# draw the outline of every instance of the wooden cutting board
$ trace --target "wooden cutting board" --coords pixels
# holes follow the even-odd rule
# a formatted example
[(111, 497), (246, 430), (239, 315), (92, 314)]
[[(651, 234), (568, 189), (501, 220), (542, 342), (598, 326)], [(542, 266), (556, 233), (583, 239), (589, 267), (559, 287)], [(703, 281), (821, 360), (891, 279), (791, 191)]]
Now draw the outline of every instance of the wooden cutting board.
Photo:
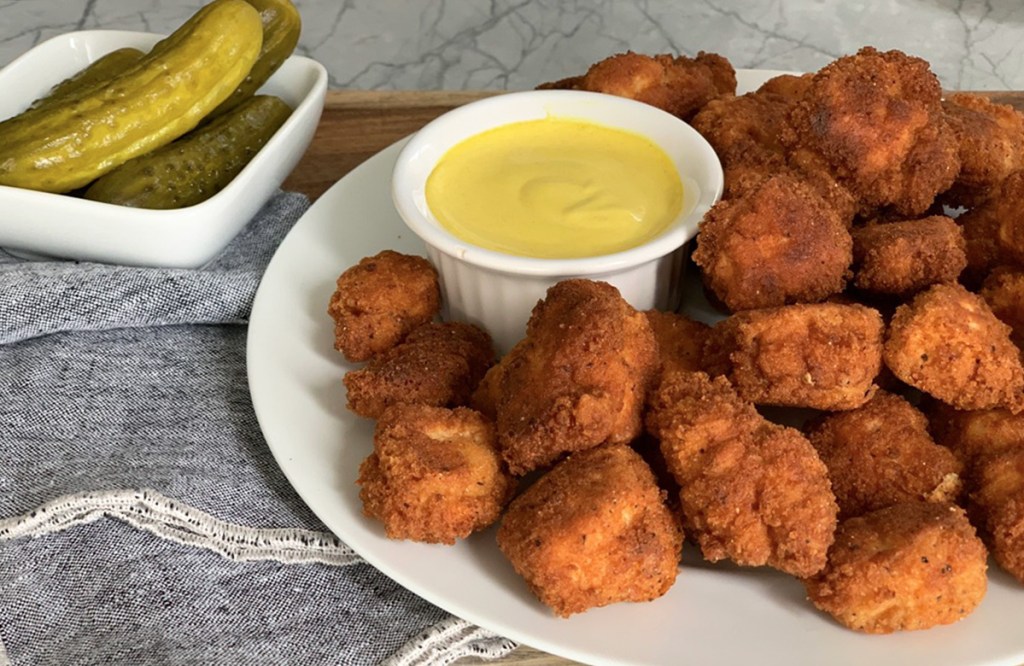
[[(431, 120), (454, 107), (497, 93), (491, 92), (461, 92), (329, 91), (318, 130), (306, 154), (284, 185), (284, 189), (306, 193), (314, 201), (339, 179), (367, 159), (396, 141), (414, 132)], [(507, 657), (494, 663), (528, 666), (565, 666), (576, 663), (523, 646)], [(985, 92), (994, 101), (1012, 105), (1024, 112), (1024, 92)], [(460, 663), (482, 663), (477, 660), (460, 660)]]

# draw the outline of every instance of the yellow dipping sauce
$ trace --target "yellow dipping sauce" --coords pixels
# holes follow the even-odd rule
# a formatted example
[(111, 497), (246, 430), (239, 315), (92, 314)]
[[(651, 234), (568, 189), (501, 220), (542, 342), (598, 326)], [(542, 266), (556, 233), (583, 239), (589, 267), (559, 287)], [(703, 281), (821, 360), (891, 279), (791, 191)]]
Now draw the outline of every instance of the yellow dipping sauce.
[(602, 255), (632, 248), (660, 234), (682, 209), (683, 188), (675, 166), (662, 149), (641, 135), (580, 120), (553, 117), (510, 124), (478, 134), (454, 146), (442, 157), (426, 182), (426, 199), (432, 213), (449, 232), (471, 244), (509, 254), (542, 258), (576, 258)]

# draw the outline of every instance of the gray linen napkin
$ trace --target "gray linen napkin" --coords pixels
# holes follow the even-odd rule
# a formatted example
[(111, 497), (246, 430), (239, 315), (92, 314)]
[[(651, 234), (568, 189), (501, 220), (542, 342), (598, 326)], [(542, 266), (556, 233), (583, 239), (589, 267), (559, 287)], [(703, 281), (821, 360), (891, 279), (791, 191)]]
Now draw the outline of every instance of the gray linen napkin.
[(466, 655), (492, 658), (509, 653), (515, 644), (451, 616), (389, 581), (328, 532), (296, 495), (273, 460), (261, 436), (247, 392), (244, 327), (259, 279), (276, 246), (309, 204), (303, 195), (278, 193), (219, 257), (198, 270), (152, 269), (58, 261), (24, 261), (0, 252), (0, 666), (104, 664), (447, 664)]

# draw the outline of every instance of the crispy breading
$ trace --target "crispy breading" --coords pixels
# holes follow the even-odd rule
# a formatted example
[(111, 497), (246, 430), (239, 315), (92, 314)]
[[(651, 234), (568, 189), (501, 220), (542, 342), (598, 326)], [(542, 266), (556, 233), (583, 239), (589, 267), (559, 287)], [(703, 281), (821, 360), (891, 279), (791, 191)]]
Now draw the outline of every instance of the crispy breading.
[(872, 224), (853, 230), (854, 286), (869, 292), (908, 296), (934, 283), (955, 282), (967, 264), (966, 245), (960, 227), (947, 216), (930, 216), (920, 219), (886, 223)]
[(385, 250), (373, 256), (364, 258), (341, 274), (328, 306), (328, 313), (335, 321), (335, 347), (351, 362), (361, 362), (393, 347), (415, 328), (430, 321), (439, 313), (440, 297), (437, 272), (426, 258)]
[(666, 464), (680, 486), (679, 496), (687, 533), (699, 543), (704, 557), (710, 561), (727, 559), (744, 566), (768, 565), (797, 576), (810, 576), (824, 566), (827, 549), (831, 545), (838, 511), (824, 465), (809, 442), (796, 430), (771, 423), (758, 414), (752, 404), (741, 399), (723, 377), (712, 379), (704, 373), (676, 373), (666, 376), (650, 398), (645, 420), (648, 430), (659, 439)]
[(1015, 414), (1006, 409), (1000, 408), (977, 410), (959, 410), (936, 400), (930, 400), (924, 405), (928, 416), (930, 429), (936, 442), (950, 449), (968, 467), (981, 458), (1024, 446), (1024, 412)]
[(463, 407), (449, 409), (422, 405), (400, 404), (387, 409), (376, 424), (373, 453), (361, 464), (358, 481), (364, 514), (382, 522), (389, 538), (451, 544), (497, 521), (514, 490), (514, 482), (498, 456), (493, 424), (479, 413)]
[(1024, 406), (1024, 373), (1018, 351), (1010, 339), (1010, 328), (996, 317), (982, 298), (957, 284), (939, 284), (931, 287), (897, 308), (890, 324), (884, 349), (884, 361), (891, 371), (902, 381), (960, 409), (984, 409), (1003, 406), (1019, 412)]
[(835, 410), (853, 409), (867, 402), (877, 389), (875, 382), (881, 367), (883, 324), (880, 314), (874, 309), (855, 304), (820, 303), (794, 305), (736, 313), (716, 324), (712, 330), (706, 349), (708, 369), (714, 374), (726, 374), (742, 398), (757, 404)]
[(910, 216), (922, 214), (931, 206), (936, 196), (952, 185), (960, 167), (958, 144), (941, 106), (941, 85), (926, 61), (895, 50), (883, 52), (866, 46), (854, 55), (839, 58), (817, 72), (799, 101), (794, 105), (790, 118), (792, 130), (783, 137), (788, 146), (805, 148), (819, 154), (839, 179), (852, 190), (859, 200), (876, 207), (892, 207), (901, 214)]
[(703, 369), (704, 347), (706, 339), (710, 331), (711, 326), (678, 313), (653, 310), (644, 312), (652, 328), (659, 352), (661, 375), (676, 371), (698, 371)]
[(741, 198), (720, 201), (706, 214), (699, 227), (693, 259), (703, 270), (702, 275), (708, 287), (731, 311), (777, 306), (791, 303), (820, 301), (844, 289), (852, 259), (852, 239), (844, 224), (816, 193), (801, 181), (789, 175), (778, 175), (768, 179)]
[(659, 359), (656, 340), (647, 317), (627, 303), (615, 287), (603, 282), (575, 279), (562, 281), (550, 288), (534, 309), (527, 326), (527, 335), (503, 360), (496, 410), (499, 446), (511, 470), (518, 475), (556, 461), (563, 454), (590, 448), (606, 442), (627, 443), (641, 432), (641, 414), (646, 393), (657, 376)]
[(924, 629), (958, 621), (974, 611), (987, 591), (986, 549), (962, 509), (950, 503), (904, 502), (840, 522), (825, 570), (804, 581), (811, 602), (848, 628), (867, 633), (878, 634)]
[(972, 515), (976, 516), (982, 535), (998, 564), (1020, 582), (1024, 584), (1024, 442), (1019, 441), (1016, 445), (999, 452), (981, 456), (972, 462), (968, 483)]
[(950, 450), (935, 443), (928, 431), (928, 419), (905, 399), (895, 394), (879, 391), (869, 402), (857, 409), (825, 415), (809, 424), (807, 436), (826, 466), (842, 519), (859, 515), (905, 501), (956, 502), (962, 488), (961, 474), (963, 466)]
[(636, 100), (655, 106), (685, 120), (690, 118), (711, 100), (721, 96), (734, 94), (736, 87), (735, 71), (729, 61), (717, 54), (701, 52), (694, 58), (664, 54), (649, 56), (630, 51), (608, 57), (592, 65), (584, 75), (540, 85), (538, 89), (571, 89), (611, 94)]
[(982, 284), (979, 294), (990, 307), (994, 315), (1011, 328), (1011, 339), (1019, 349), (1024, 348), (1024, 270), (1008, 267), (1001, 267), (992, 271)]
[(791, 101), (796, 101), (803, 97), (807, 90), (813, 78), (813, 73), (806, 73), (801, 75), (791, 74), (784, 74), (773, 77), (763, 83), (756, 91), (760, 93), (768, 93), (782, 96)]
[(785, 152), (779, 138), (782, 126), (786, 123), (790, 100), (780, 95), (758, 92), (736, 96), (722, 97), (708, 102), (689, 122), (708, 142), (718, 155), (724, 167), (751, 161), (768, 167), (773, 166), (777, 169), (785, 166)]
[(540, 600), (562, 618), (592, 608), (625, 601), (642, 602), (662, 596), (675, 582), (683, 541), (682, 530), (669, 510), (650, 470), (638, 454), (624, 444), (610, 444), (572, 454), (545, 474), (510, 503), (497, 533), (497, 545)]
[(358, 415), (369, 418), (378, 418), (387, 407), (399, 403), (413, 403), (444, 407), (466, 406), (483, 376), (494, 361), (495, 354), (490, 336), (477, 326), (459, 322), (436, 323), (430, 322), (415, 329), (398, 345), (372, 358), (365, 367), (346, 373), (343, 380), (347, 390), (347, 407)]
[(954, 93), (944, 98), (943, 107), (947, 119), (957, 139), (961, 167), (955, 183), (941, 198), (953, 206), (975, 206), (991, 196), (1010, 173), (1024, 168), (1024, 115), (1009, 105), (995, 103), (986, 96), (968, 93)]

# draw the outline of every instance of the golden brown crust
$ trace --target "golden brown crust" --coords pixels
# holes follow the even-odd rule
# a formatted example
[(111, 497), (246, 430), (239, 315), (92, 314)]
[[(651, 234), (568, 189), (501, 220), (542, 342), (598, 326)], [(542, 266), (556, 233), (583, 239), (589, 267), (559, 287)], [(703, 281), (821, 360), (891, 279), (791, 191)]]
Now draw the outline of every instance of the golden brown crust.
[(737, 313), (720, 322), (713, 328), (707, 348), (709, 369), (728, 377), (741, 397), (757, 404), (835, 410), (854, 409), (869, 400), (877, 388), (874, 382), (881, 368), (883, 325), (880, 313), (866, 306), (835, 303), (793, 305)]
[(644, 313), (652, 328), (659, 352), (661, 375), (677, 371), (698, 371), (703, 369), (705, 341), (710, 332), (710, 326), (681, 314), (656, 310), (649, 310)]
[(931, 206), (936, 196), (952, 185), (960, 167), (957, 140), (942, 110), (940, 84), (926, 61), (895, 51), (881, 52), (866, 46), (855, 55), (839, 58), (817, 72), (800, 101), (795, 104), (791, 116), (793, 131), (786, 140), (789, 146), (801, 146), (820, 155), (842, 182), (851, 188), (858, 199), (876, 207), (892, 207), (903, 215), (920, 215)]
[(640, 433), (643, 400), (658, 372), (657, 345), (647, 317), (630, 306), (610, 284), (585, 280), (565, 280), (553, 286), (535, 308), (527, 325), (527, 335), (504, 360), (496, 407), (499, 447), (512, 472), (521, 474), (553, 462), (565, 453), (583, 450), (606, 442), (627, 443)]
[(1011, 339), (1019, 349), (1024, 348), (1024, 270), (1007, 267), (1000, 267), (991, 272), (982, 284), (979, 294), (990, 307), (994, 315), (1011, 328)]
[(987, 96), (968, 93), (955, 93), (945, 98), (943, 108), (947, 119), (957, 139), (961, 168), (953, 187), (941, 197), (948, 203), (957, 206), (975, 206), (991, 196), (1010, 173), (1024, 168), (1024, 115), (1009, 105), (993, 103)]
[(945, 216), (930, 216), (922, 219), (869, 225), (852, 231), (854, 264), (854, 286), (869, 292), (908, 296), (934, 283), (955, 282), (967, 264), (966, 246), (960, 227), (951, 219)]
[(869, 402), (857, 409), (827, 415), (811, 424), (808, 430), (808, 437), (826, 466), (842, 519), (859, 515), (894, 504), (907, 501), (955, 502), (960, 494), (962, 465), (949, 449), (935, 443), (928, 431), (928, 422), (924, 415), (900, 396), (879, 391)]
[(1024, 442), (1018, 442), (1016, 446), (997, 453), (991, 453), (975, 460), (969, 482), (972, 514), (977, 516), (983, 536), (998, 564), (1020, 582), (1024, 584)]
[(388, 406), (400, 403), (413, 403), (444, 407), (464, 406), (468, 403), (473, 392), (494, 360), (494, 352), (490, 336), (477, 326), (459, 322), (437, 323), (432, 322), (415, 329), (398, 345), (372, 358), (365, 367), (346, 373), (343, 380), (347, 390), (348, 409), (365, 418), (378, 418)]
[(450, 544), (496, 522), (514, 490), (514, 482), (503, 466), (496, 450), (496, 439), (492, 423), (477, 412), (465, 408), (447, 409), (422, 405), (400, 404), (388, 409), (378, 421), (374, 436), (374, 452), (362, 463), (358, 480), (364, 514), (383, 522), (388, 538)]
[(638, 454), (625, 445), (612, 444), (575, 453), (551, 469), (512, 502), (502, 520), (497, 537), (498, 546), (540, 600), (562, 618), (592, 608), (625, 601), (648, 601), (663, 595), (675, 581), (683, 541), (681, 529), (664, 502), (663, 492), (658, 488), (654, 476)]
[(734, 94), (736, 86), (735, 72), (729, 61), (717, 54), (701, 52), (694, 58), (664, 54), (649, 56), (629, 51), (606, 58), (593, 64), (584, 75), (541, 85), (542, 89), (571, 89), (604, 93), (637, 100), (657, 107), (685, 120), (690, 118), (708, 102), (720, 96)]
[(1017, 349), (1010, 340), (1010, 328), (996, 318), (982, 298), (958, 285), (934, 285), (897, 309), (891, 321), (884, 349), (884, 362), (900, 380), (960, 409), (984, 409), (1003, 406), (1017, 412), (1023, 407), (1024, 373)]
[(799, 302), (820, 301), (844, 289), (852, 259), (852, 239), (845, 225), (815, 192), (801, 181), (789, 175), (778, 175), (768, 179), (741, 198), (721, 201), (706, 214), (699, 227), (693, 259), (703, 270), (704, 282), (731, 311), (770, 307)]
[(837, 509), (824, 466), (808, 441), (796, 430), (772, 424), (759, 415), (751, 404), (741, 399), (722, 376), (711, 380), (705, 373), (676, 373), (666, 376), (651, 397), (646, 417), (647, 429), (659, 439), (666, 464), (680, 486), (679, 497), (688, 533), (699, 543), (704, 557), (712, 562), (727, 558), (743, 566), (767, 565), (798, 576), (809, 576), (824, 566), (827, 549), (831, 543), (836, 522)]
[(328, 306), (328, 314), (335, 320), (335, 347), (351, 362), (361, 362), (393, 347), (415, 328), (430, 321), (439, 313), (440, 297), (437, 272), (425, 258), (384, 250), (376, 255), (364, 258), (341, 274)]
[(962, 509), (949, 503), (906, 502), (843, 521), (838, 527), (825, 569), (805, 582), (810, 600), (846, 627), (866, 633), (879, 634), (922, 629), (955, 622), (969, 615), (980, 603), (987, 589), (985, 548)]

